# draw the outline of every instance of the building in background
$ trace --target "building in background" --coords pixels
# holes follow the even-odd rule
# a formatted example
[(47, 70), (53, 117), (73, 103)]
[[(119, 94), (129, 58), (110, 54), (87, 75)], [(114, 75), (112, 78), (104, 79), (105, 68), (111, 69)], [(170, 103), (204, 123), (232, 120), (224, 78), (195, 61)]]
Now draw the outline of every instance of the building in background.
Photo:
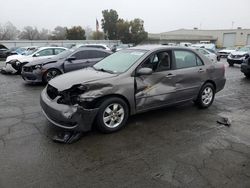
[(156, 34), (149, 34), (149, 43), (176, 43), (185, 42), (198, 43), (202, 41), (211, 42), (211, 43), (215, 43), (218, 48), (222, 47), (241, 46), (250, 45), (250, 29), (244, 29), (238, 28), (238, 29), (216, 30), (210, 30), (188, 29), (181, 29), (162, 33)]

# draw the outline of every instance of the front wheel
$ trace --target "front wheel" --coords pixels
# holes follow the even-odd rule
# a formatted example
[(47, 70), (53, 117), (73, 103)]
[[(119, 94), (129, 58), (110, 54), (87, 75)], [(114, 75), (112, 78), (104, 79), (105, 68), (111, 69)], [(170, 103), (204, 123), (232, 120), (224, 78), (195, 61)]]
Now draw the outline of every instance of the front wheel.
[(50, 69), (46, 71), (43, 76), (43, 82), (46, 83), (47, 83), (52, 79), (61, 74), (61, 72), (59, 70), (55, 69)]
[(128, 106), (126, 102), (120, 98), (114, 97), (103, 100), (96, 118), (97, 128), (102, 132), (107, 133), (111, 133), (117, 131), (123, 127), (124, 127), (127, 121), (129, 115), (129, 111)]
[(230, 62), (229, 65), (231, 67), (235, 66), (233, 65), (235, 64)]
[(215, 95), (215, 89), (213, 85), (214, 84), (208, 83), (207, 83), (203, 85), (200, 91), (196, 102), (200, 108), (207, 108), (213, 103)]

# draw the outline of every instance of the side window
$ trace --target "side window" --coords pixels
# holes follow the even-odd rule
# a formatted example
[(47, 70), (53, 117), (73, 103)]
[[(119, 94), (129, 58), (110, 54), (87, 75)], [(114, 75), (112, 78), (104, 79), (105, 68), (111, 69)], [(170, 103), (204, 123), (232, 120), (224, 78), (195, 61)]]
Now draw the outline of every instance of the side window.
[(89, 53), (90, 58), (89, 56), (90, 59), (99, 58), (103, 58), (108, 56), (109, 54), (105, 52), (93, 50), (90, 50)]
[(204, 65), (201, 59), (197, 56), (196, 57), (197, 61), (197, 65), (200, 66)]
[(89, 51), (80, 51), (76, 52), (76, 53), (71, 56), (73, 56), (77, 59), (75, 60), (85, 59), (89, 59)]
[(171, 60), (170, 51), (162, 51), (164, 52), (159, 52), (152, 55), (147, 59), (146, 60), (141, 66), (143, 69), (143, 67), (147, 68), (151, 68), (154, 72), (157, 72), (169, 70), (171, 69)]
[(198, 49), (198, 51), (204, 55), (208, 55), (209, 53), (203, 49)]
[(196, 67), (197, 65), (197, 58), (195, 54), (189, 51), (179, 50), (175, 50), (177, 51), (174, 51), (176, 66), (176, 69), (188, 68), (192, 67)]
[(61, 48), (57, 48), (55, 49), (54, 50), (54, 54), (56, 55), (66, 50)]
[(36, 53), (37, 58), (38, 57), (45, 56), (49, 56), (53, 55), (53, 49), (47, 49), (43, 50), (39, 52)]

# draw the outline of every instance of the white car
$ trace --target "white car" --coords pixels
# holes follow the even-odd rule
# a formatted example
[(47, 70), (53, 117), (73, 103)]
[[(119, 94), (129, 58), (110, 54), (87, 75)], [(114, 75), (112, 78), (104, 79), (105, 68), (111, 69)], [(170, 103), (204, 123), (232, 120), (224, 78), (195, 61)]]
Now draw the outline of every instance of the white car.
[(229, 54), (236, 51), (238, 49), (235, 47), (229, 47), (224, 49), (223, 49), (219, 51), (218, 52), (221, 58), (222, 57), (228, 57)]
[(204, 48), (195, 48), (196, 50), (205, 56), (210, 60), (215, 63), (216, 61), (217, 63), (217, 55), (209, 51)]
[(81, 47), (96, 48), (103, 49), (108, 51), (112, 51), (111, 50), (107, 45), (103, 44), (83, 44), (77, 47)]
[(1, 72), (13, 74), (17, 74), (21, 72), (22, 66), (26, 64), (35, 60), (43, 59), (51, 57), (60, 53), (66, 50), (68, 48), (60, 47), (41, 47), (34, 51), (30, 51), (24, 55), (15, 55), (9, 56), (6, 60), (6, 66), (2, 68), (2, 70)]

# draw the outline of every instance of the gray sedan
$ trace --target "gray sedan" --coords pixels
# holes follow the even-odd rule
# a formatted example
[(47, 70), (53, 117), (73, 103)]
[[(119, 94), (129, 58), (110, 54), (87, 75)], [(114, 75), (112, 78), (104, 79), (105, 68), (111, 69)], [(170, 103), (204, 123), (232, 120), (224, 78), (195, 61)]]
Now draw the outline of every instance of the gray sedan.
[(117, 52), (109, 56), (90, 68), (69, 73), (60, 76), (50, 81), (47, 87), (42, 91), (40, 103), (46, 118), (56, 126), (69, 130), (80, 131), (89, 131), (92, 127), (94, 121), (97, 127), (102, 131), (107, 133), (116, 131), (124, 127), (129, 116), (154, 109), (177, 104), (189, 101), (193, 101), (201, 108), (208, 108), (213, 102), (216, 93), (223, 89), (225, 84), (225, 68), (223, 64), (219, 63), (214, 64), (198, 52), (194, 50), (186, 48), (161, 46), (140, 46)]
[(58, 55), (51, 58), (33, 61), (23, 66), (21, 74), (24, 80), (28, 82), (42, 82), (46, 83), (57, 76), (64, 73), (92, 66), (104, 58), (110, 55), (111, 53), (112, 52), (100, 49), (91, 48), (87, 48), (83, 47), (85, 48), (80, 48), (67, 50)]

